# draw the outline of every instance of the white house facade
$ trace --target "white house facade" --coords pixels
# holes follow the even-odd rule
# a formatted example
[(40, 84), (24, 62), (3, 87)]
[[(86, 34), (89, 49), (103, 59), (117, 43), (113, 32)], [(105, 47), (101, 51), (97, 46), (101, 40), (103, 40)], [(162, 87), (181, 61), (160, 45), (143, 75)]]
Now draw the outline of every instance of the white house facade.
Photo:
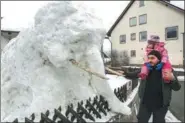
[(141, 64), (144, 62), (143, 60), (145, 48), (147, 43), (147, 38), (148, 40), (149, 36), (155, 34), (155, 35), (159, 35), (160, 39), (166, 43), (165, 47), (168, 51), (169, 56), (170, 60), (173, 65), (182, 65), (183, 63), (183, 37), (182, 33), (184, 33), (184, 9), (179, 8), (165, 1), (138, 1), (132, 0), (134, 1), (131, 1), (123, 12), (120, 16), (116, 21), (107, 34), (111, 38), (112, 46), (112, 50), (123, 51), (123, 50), (127, 51), (129, 56), (130, 56), (130, 64)]

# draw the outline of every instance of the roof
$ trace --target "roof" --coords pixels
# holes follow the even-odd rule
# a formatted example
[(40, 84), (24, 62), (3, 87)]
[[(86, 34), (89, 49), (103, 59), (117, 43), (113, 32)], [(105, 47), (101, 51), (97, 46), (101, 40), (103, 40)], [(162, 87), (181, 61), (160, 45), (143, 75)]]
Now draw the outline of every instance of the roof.
[[(111, 27), (107, 33), (107, 36), (110, 36), (113, 30), (123, 17), (132, 5), (136, 0), (131, 0), (130, 2), (121, 14), (117, 19), (113, 25)], [(162, 0), (157, 1), (159, 2), (174, 9), (178, 10), (179, 12), (183, 12), (184, 14), (184, 9), (181, 8), (172, 4), (169, 2)]]
[(10, 32), (15, 33), (19, 33), (20, 31), (8, 30), (1, 30), (1, 32)]
[(2, 31), (5, 32), (9, 31), (14, 32), (19, 32), (23, 30), (25, 28), (21, 27), (17, 27), (17, 24), (15, 25), (16, 24), (12, 25), (8, 23), (11, 23), (11, 21), (6, 18), (2, 17), (1, 18), (1, 33)]
[(103, 51), (104, 58), (109, 58), (109, 56), (104, 52)]

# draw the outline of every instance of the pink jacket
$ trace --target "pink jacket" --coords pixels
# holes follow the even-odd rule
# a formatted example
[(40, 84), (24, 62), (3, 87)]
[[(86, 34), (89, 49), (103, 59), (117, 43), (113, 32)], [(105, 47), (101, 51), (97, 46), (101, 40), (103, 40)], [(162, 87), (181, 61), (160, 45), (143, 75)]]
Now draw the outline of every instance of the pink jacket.
[(167, 60), (169, 60), (168, 57), (168, 53), (164, 46), (166, 44), (163, 42), (157, 42), (154, 47), (154, 49), (153, 49), (146, 47), (145, 51), (146, 49), (146, 53), (145, 57), (146, 55), (145, 62), (147, 62), (148, 61), (147, 56), (148, 55), (150, 51), (155, 50), (159, 51), (161, 53), (162, 57), (161, 62), (165, 63), (170, 61)]

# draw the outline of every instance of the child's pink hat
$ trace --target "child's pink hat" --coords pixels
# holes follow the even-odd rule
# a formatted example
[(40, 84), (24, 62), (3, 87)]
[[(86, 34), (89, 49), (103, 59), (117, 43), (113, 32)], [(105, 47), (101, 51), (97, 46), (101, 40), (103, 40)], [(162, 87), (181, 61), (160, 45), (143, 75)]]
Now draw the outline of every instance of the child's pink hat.
[(148, 40), (148, 42), (160, 42), (160, 37), (156, 35), (151, 35)]

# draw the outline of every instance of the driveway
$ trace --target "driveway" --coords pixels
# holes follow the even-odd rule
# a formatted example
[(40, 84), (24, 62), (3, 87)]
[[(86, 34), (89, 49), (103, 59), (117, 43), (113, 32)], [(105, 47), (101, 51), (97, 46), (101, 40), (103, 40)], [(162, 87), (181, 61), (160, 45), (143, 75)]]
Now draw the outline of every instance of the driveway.
[(178, 91), (173, 91), (172, 95), (172, 99), (170, 109), (171, 113), (178, 119), (183, 122), (184, 122), (184, 81), (180, 81), (181, 87), (182, 88)]

